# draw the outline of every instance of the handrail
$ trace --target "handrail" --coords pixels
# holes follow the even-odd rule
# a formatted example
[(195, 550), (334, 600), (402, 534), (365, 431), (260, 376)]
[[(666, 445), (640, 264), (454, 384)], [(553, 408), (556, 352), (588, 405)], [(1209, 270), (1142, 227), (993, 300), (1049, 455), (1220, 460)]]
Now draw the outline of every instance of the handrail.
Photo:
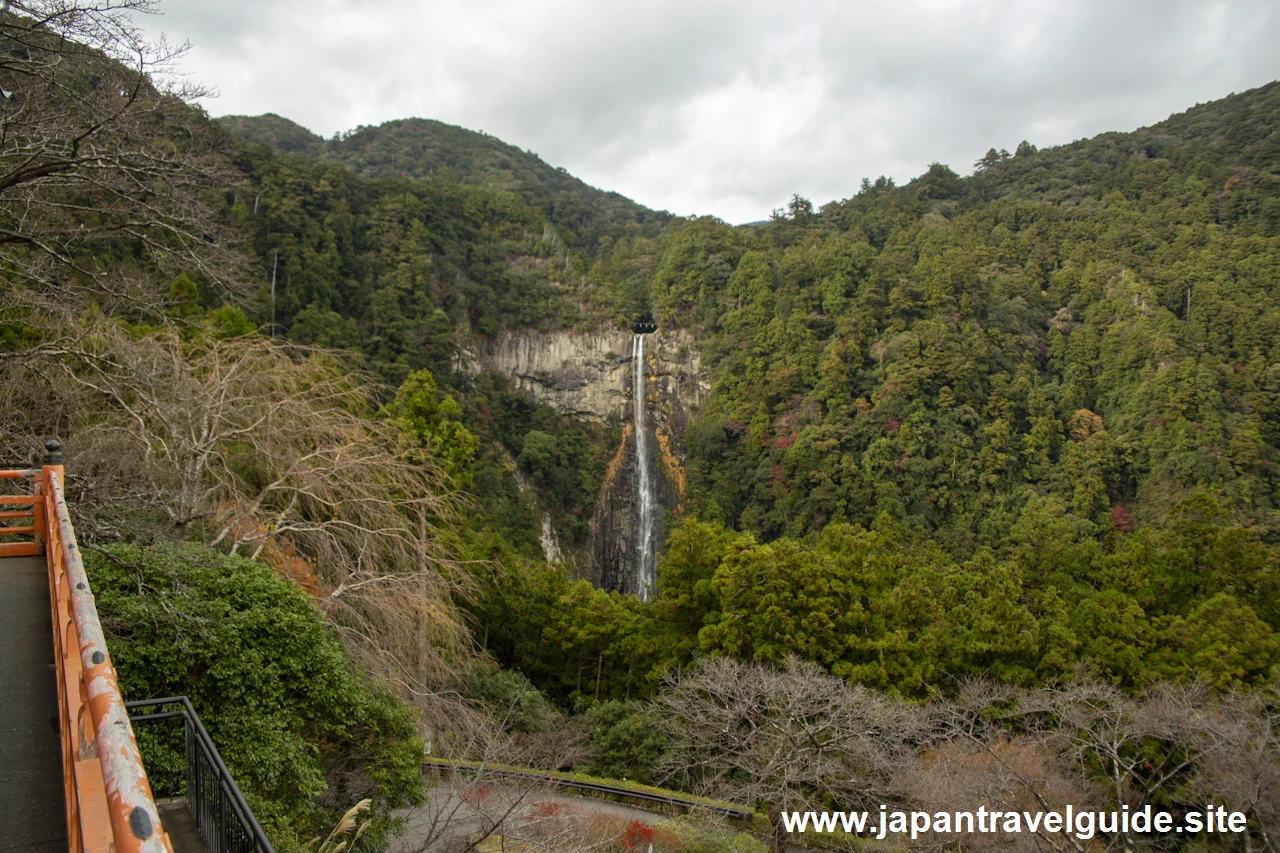
[(162, 826), (120, 692), (62, 489), (63, 469), (59, 442), (49, 441), (42, 469), (0, 471), (0, 479), (33, 479), (33, 496), (0, 498), (5, 505), (32, 504), (30, 513), (5, 513), (6, 518), (32, 517), (30, 528), (0, 528), (32, 536), (32, 541), (0, 544), (0, 556), (44, 554), (47, 563), (55, 659), (65, 805), (69, 853), (172, 853), (172, 845)]
[[(0, 495), (0, 520), (11, 521), (30, 519), (30, 524), (25, 526), (0, 524), (0, 536), (10, 540), (0, 543), (0, 557), (19, 556), (35, 556), (44, 554), (43, 542), (44, 530), (44, 502), (40, 494), (40, 479), (43, 472), (39, 469), (0, 470), (0, 480), (14, 480), (23, 479), (32, 481), (32, 495)], [(11, 537), (22, 537), (22, 541), (12, 541)]]
[(53, 512), (47, 514), (51, 528), (56, 523), (72, 618), (74, 622), (81, 666), (80, 681), (87, 698), (107, 799), (115, 853), (173, 853), (161, 823), (118, 685), (66, 505), (57, 468), (49, 466), (44, 469), (47, 502), (52, 504)]
[[(184, 722), (184, 738), (186, 742), (186, 795), (188, 806), (210, 853), (275, 853), (272, 846), (231, 775), (206, 729), (186, 696), (125, 702), (126, 710), (179, 704), (183, 710), (131, 716), (134, 723), (181, 717)], [(228, 809), (238, 825), (239, 834), (226, 818)], [(209, 793), (217, 793), (216, 802), (207, 798)]]

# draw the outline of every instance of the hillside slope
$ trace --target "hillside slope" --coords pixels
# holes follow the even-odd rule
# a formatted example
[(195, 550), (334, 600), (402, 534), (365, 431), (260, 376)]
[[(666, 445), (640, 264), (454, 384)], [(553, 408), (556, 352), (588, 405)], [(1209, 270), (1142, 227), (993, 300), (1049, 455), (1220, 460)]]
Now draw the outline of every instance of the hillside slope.
[(834, 519), (870, 523), (883, 512), (927, 529), (961, 556), (982, 544), (999, 548), (1028, 507), (1049, 503), (1092, 536), (1162, 519), (1178, 500), (1208, 489), (1237, 517), (1279, 532), (1277, 465), (1280, 357), (1280, 201), (1277, 184), (1280, 85), (1273, 84), (1189, 111), (1131, 134), (1108, 134), (1046, 151), (990, 152), (968, 179), (939, 164), (905, 186), (865, 182), (858, 196), (814, 210), (799, 199), (788, 216), (750, 235), (705, 220), (668, 234), (649, 293), (662, 320), (700, 326), (718, 387), (693, 432), (693, 511), (769, 538), (810, 533)]
[(633, 235), (654, 236), (671, 217), (669, 213), (653, 211), (614, 192), (599, 190), (527, 152), (488, 135), (436, 121), (416, 118), (390, 121), (378, 126), (363, 126), (327, 141), (294, 123), (271, 114), (253, 117), (227, 116), (216, 119), (228, 131), (248, 141), (268, 145), (281, 152), (301, 153), (348, 166), (362, 177), (423, 180), (442, 172), (460, 183), (513, 192), (559, 227), (569, 246), (593, 253), (599, 241)]
[[(297, 161), (271, 161), (275, 170), (312, 170), (306, 182), (274, 190), (286, 207), (329, 222), (307, 226), (312, 257), (333, 256), (329, 270), (301, 260), (286, 221), (259, 215), (259, 258), (281, 256), (283, 323), (298, 340), (361, 343), (373, 362), (444, 369), (459, 322), (484, 335), (506, 326), (576, 323), (564, 300), (620, 322), (645, 314), (694, 332), (715, 388), (689, 434), (687, 511), (768, 538), (811, 534), (836, 519), (869, 524), (883, 512), (927, 530), (961, 557), (982, 544), (999, 548), (1026, 507), (1048, 501), (1089, 537), (1160, 521), (1180, 499), (1210, 489), (1233, 517), (1278, 531), (1280, 417), (1280, 248), (1280, 83), (1190, 109), (1148, 129), (1108, 134), (1041, 151), (1026, 142), (1014, 153), (990, 151), (967, 178), (938, 163), (905, 186), (866, 181), (857, 196), (819, 208), (797, 198), (787, 215), (762, 226), (732, 228), (714, 219), (674, 220), (650, 235), (622, 198), (597, 191), (492, 137), (417, 119), (360, 129)], [(596, 260), (529, 237), (548, 214), (569, 217), (562, 196), (598, 204), (577, 218), (579, 243), (604, 223), (622, 235), (599, 243)], [(386, 237), (387, 191), (396, 180), (436, 199), (410, 215), (426, 228), (413, 244)], [(313, 152), (319, 140), (271, 117), (223, 122), (239, 134)], [(344, 283), (301, 283), (337, 270)], [(323, 187), (351, 187), (342, 205)]]
[(318, 156), (324, 151), (326, 140), (297, 123), (272, 113), (251, 117), (231, 115), (213, 119), (217, 124), (235, 136), (254, 144), (266, 145), (281, 153), (297, 153)]
[[(4, 427), (30, 437), (69, 429), (71, 442), (133, 437), (137, 424), (167, 436), (208, 432), (166, 427), (181, 415), (232, 426), (209, 445), (99, 443), (82, 497), (170, 533), (250, 546), (294, 529), (307, 535), (276, 541), (333, 590), (383, 590), (363, 573), (393, 567), (419, 598), (379, 618), (390, 654), (370, 644), (369, 661), (410, 661), (423, 654), (415, 614), (448, 613), (424, 555), (447, 546), (439, 579), (453, 580), (478, 645), (564, 703), (642, 697), (701, 653), (787, 664), (794, 654), (844, 678), (923, 700), (981, 675), (1019, 684), (1062, 683), (1083, 669), (1132, 691), (1159, 679), (1206, 679), (1222, 690), (1270, 683), (1280, 662), (1280, 242), (1276, 216), (1276, 85), (1201, 106), (1151, 128), (1044, 150), (989, 151), (970, 178), (937, 163), (905, 186), (868, 180), (854, 197), (817, 207), (801, 197), (766, 225), (733, 228), (713, 218), (637, 222), (636, 210), (496, 141), (429, 122), (398, 122), (324, 143), (281, 117), (225, 122), (198, 151), (221, 168), (186, 196), (216, 207), (181, 233), (193, 253), (250, 246), (265, 304), (228, 305), (212, 286), (213, 260), (179, 270), (152, 260), (146, 233), (76, 246), (105, 275), (100, 294), (123, 279), (123, 306), (84, 302), (59, 339), (9, 318), (3, 345), (29, 358)], [(619, 326), (647, 313), (688, 341), (712, 387), (683, 434), (678, 507), (659, 563), (656, 601), (606, 593), (537, 558), (539, 508), (581, 542), (613, 462), (627, 459), (624, 423), (588, 424), (534, 403), (504, 377), (461, 370), (476, 336)], [(471, 490), (477, 501), (445, 536), (427, 532), (411, 498)], [(347, 363), (280, 346), (253, 328), (299, 343), (355, 350), (398, 391), (354, 383)], [(203, 394), (225, 366), (252, 390)], [(202, 415), (197, 400), (231, 401), (239, 420)], [(157, 494), (183, 501), (180, 512), (157, 512)], [(141, 420), (131, 408), (140, 393), (157, 402)], [(64, 339), (90, 341), (83, 353), (68, 352)], [(304, 468), (330, 456), (348, 467)], [(211, 129), (193, 110), (189, 128)], [(584, 199), (586, 214), (559, 202)]]

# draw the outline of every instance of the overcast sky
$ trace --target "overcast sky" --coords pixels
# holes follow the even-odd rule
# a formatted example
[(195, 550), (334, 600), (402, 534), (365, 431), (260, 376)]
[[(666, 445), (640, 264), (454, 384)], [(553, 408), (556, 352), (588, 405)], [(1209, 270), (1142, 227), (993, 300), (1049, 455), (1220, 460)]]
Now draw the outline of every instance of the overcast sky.
[(1280, 79), (1280, 4), (1272, 0), (1040, 0), (814, 0), (649, 0), (641, 3), (559, 0), (160, 0), (161, 15), (143, 22), (151, 30), (194, 45), (184, 65), (195, 81), (216, 87), (220, 96), (203, 103), (211, 115), (279, 113), (322, 135), (397, 118), (431, 118), (490, 133), (594, 184), (679, 214), (713, 214), (733, 223), (763, 219), (797, 192), (820, 204), (854, 194), (862, 178), (886, 174), (903, 183), (940, 160), (964, 175), (989, 147), (1013, 149), (1023, 138), (1044, 147), (1111, 130), (1131, 130), (1193, 105)]

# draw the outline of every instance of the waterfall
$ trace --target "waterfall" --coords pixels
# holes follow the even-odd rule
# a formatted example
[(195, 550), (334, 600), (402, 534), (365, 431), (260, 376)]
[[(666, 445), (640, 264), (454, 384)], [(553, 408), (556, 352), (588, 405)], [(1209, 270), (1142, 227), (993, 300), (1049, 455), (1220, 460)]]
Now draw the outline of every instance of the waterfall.
[(649, 450), (645, 429), (645, 389), (644, 334), (635, 334), (633, 341), (633, 375), (634, 427), (636, 458), (636, 475), (637, 499), (635, 516), (636, 532), (636, 568), (637, 590), (639, 597), (647, 602), (652, 596), (655, 586), (653, 543), (653, 497), (651, 480), (649, 472)]

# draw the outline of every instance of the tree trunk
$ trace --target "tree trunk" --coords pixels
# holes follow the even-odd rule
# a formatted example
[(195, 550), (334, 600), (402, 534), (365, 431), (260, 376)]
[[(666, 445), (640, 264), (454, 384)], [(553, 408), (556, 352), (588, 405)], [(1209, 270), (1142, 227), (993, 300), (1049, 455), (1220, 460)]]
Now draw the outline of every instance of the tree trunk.
[(768, 816), (770, 824), (770, 843), (771, 853), (785, 853), (786, 843), (786, 832), (781, 819), (781, 812), (775, 809), (770, 806)]

